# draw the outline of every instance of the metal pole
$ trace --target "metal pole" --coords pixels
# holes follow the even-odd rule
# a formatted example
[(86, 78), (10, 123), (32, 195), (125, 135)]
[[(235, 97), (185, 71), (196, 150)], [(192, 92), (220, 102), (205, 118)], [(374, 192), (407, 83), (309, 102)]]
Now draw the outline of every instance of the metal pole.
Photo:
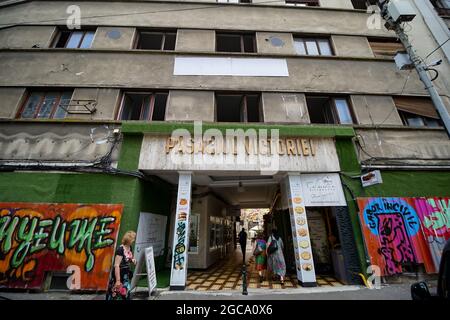
[(415, 53), (411, 44), (406, 34), (400, 24), (397, 24), (395, 30), (400, 40), (405, 47), (411, 59), (412, 60), (421, 80), (424, 84), (426, 89), (429, 93), (429, 94), (438, 113), (444, 124), (448, 136), (450, 139), (450, 116), (440, 96), (428, 75), (427, 71), (427, 67)]

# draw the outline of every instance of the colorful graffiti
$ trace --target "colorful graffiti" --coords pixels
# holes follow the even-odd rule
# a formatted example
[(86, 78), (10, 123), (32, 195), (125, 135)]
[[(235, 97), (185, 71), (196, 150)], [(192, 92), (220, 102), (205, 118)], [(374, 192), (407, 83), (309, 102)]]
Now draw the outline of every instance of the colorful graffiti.
[(47, 273), (52, 272), (65, 272), (77, 265), (80, 270), (80, 290), (105, 290), (107, 286), (123, 206), (98, 204), (89, 205), (73, 204), (4, 203), (0, 203), (0, 287), (42, 289)]
[(427, 273), (436, 273), (439, 268), (441, 253), (446, 241), (450, 238), (449, 225), (449, 206), (450, 198), (358, 198), (359, 213), (362, 224), (362, 229), (371, 263), (380, 267), (383, 275), (390, 275), (402, 273), (405, 266), (415, 266), (423, 264)]
[(185, 254), (186, 248), (185, 244), (186, 232), (186, 222), (184, 221), (179, 221), (178, 224), (176, 231), (177, 238), (177, 242), (175, 247), (174, 254), (173, 264), (173, 268), (177, 270), (182, 270), (184, 269), (185, 261)]

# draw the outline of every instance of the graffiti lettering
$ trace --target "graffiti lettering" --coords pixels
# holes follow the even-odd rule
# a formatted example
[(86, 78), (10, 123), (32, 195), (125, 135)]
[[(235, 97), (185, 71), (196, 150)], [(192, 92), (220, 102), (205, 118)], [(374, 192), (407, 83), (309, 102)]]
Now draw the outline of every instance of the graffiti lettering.
[(177, 243), (175, 247), (174, 254), (174, 263), (173, 268), (179, 270), (183, 270), (184, 268), (185, 259), (184, 255), (186, 250), (185, 242), (186, 236), (186, 221), (179, 221), (178, 224), (176, 231), (177, 237)]
[[(65, 250), (65, 241), (67, 221), (62, 221), (60, 215), (53, 219), (48, 219), (42, 220), (38, 217), (14, 217), (11, 214), (0, 217), (0, 246), (2, 254), (7, 255), (11, 250), (15, 234), (18, 245), (13, 251), (12, 258), (10, 262), (10, 268), (14, 269), (22, 265), (27, 256), (41, 251), (45, 249), (56, 250), (59, 254), (63, 254)], [(68, 238), (67, 249), (75, 248), (77, 252), (85, 251), (87, 258), (84, 269), (88, 272), (92, 270), (95, 259), (94, 250), (110, 246), (114, 243), (114, 239), (103, 238), (111, 233), (112, 229), (106, 228), (109, 224), (114, 223), (115, 217), (105, 217), (100, 219), (96, 218), (90, 219), (76, 219), (71, 221), (67, 229), (68, 233)], [(47, 241), (50, 235), (50, 241)]]

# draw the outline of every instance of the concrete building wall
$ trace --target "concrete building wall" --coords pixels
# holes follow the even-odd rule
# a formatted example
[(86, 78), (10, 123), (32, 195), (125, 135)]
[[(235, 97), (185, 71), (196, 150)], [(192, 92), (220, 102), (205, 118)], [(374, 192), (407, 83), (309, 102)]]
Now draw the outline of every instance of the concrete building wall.
[(392, 97), (388, 96), (378, 96), (362, 95), (358, 96), (352, 95), (351, 100), (354, 113), (357, 119), (358, 124), (365, 125), (403, 125), (402, 121), (395, 105)]
[(0, 29), (0, 49), (5, 48), (31, 48), (34, 46), (41, 48), (46, 48), (50, 47), (55, 31), (55, 26), (16, 26), (11, 28)]
[[(247, 5), (212, 5), (206, 9), (204, 4), (196, 4), (144, 2), (108, 2), (106, 6), (104, 1), (90, 2), (86, 1), (82, 3), (83, 21), (84, 26), (103, 26), (126, 27), (130, 26), (164, 28), (236, 30), (281, 32), (299, 32), (333, 34), (385, 36), (393, 34), (382, 29), (368, 29), (367, 24), (368, 13), (350, 10), (340, 10), (310, 7), (304, 8), (293, 8), (289, 6), (252, 6), (250, 15)], [(0, 21), (5, 24), (12, 23), (21, 23), (29, 21), (36, 21), (35, 16), (39, 16), (39, 21), (44, 21), (67, 16), (66, 9), (72, 3), (65, 1), (34, 1), (4, 8), (0, 12)], [(130, 14), (136, 12), (150, 12), (146, 14)], [(346, 0), (348, 8), (350, 1)]]
[(175, 51), (192, 52), (215, 52), (215, 47), (216, 42), (215, 37), (215, 30), (206, 30), (184, 29), (179, 29), (177, 32), (177, 37)]
[(135, 28), (104, 27), (103, 27), (98, 27), (92, 45), (92, 49), (118, 49), (127, 50), (132, 49), (133, 44), (135, 37)]
[(214, 114), (214, 91), (197, 91), (175, 90), (170, 90), (168, 100), (166, 114), (166, 120), (169, 121), (173, 120), (180, 121), (189, 121), (200, 120), (213, 122), (215, 117)]
[(277, 54), (290, 55), (295, 54), (295, 51), (293, 43), (293, 38), (291, 33), (280, 33), (260, 32), (256, 32), (256, 38), (257, 50), (258, 54)]
[(15, 117), (20, 107), (24, 97), (25, 92), (25, 88), (20, 88), (0, 87), (0, 119), (11, 119)]
[(269, 123), (273, 122), (276, 123), (309, 123), (310, 121), (307, 108), (305, 94), (287, 93), (274, 93), (264, 92), (262, 95), (263, 104), (264, 122)]
[(348, 9), (354, 9), (353, 5), (351, 1), (352, 0), (320, 0), (319, 2), (321, 7), (335, 8)]
[[(70, 110), (81, 112), (86, 112), (86, 108), (82, 106), (89, 102), (84, 100), (91, 100), (96, 102), (95, 106), (96, 110), (93, 114), (86, 114), (76, 113), (68, 114), (66, 118), (70, 119), (91, 120), (115, 120), (119, 105), (120, 91), (119, 89), (98, 88), (75, 88), (74, 91), (71, 102)], [(91, 108), (91, 105), (86, 105), (90, 108)]]
[(173, 88), (188, 89), (234, 90), (345, 93), (378, 94), (426, 94), (423, 85), (415, 72), (399, 71), (392, 61), (379, 61), (314, 57), (287, 58), (289, 77), (279, 77), (181, 76), (173, 76), (174, 64), (174, 55), (165, 53), (131, 52), (116, 53), (112, 52), (103, 52), (51, 51), (34, 51), (20, 52), (0, 52), (0, 86), (19, 86), (23, 87), (40, 86), (109, 87), (156, 88), (169, 89)]
[(368, 41), (367, 37), (344, 36), (332, 35), (332, 41), (335, 52), (335, 55), (339, 56), (356, 57), (362, 57), (373, 58), (374, 55)]

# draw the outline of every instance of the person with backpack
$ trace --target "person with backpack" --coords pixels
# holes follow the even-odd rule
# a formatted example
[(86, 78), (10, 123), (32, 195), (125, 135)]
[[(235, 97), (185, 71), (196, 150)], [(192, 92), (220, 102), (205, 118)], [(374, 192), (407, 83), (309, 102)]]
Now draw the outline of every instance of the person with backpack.
[(272, 235), (268, 238), (267, 245), (268, 267), (269, 272), (280, 277), (280, 284), (284, 284), (284, 279), (286, 272), (286, 266), (283, 251), (284, 246), (283, 242), (276, 229), (272, 229)]
[(253, 253), (255, 257), (255, 267), (259, 274), (259, 279), (261, 283), (262, 283), (264, 279), (264, 275), (266, 268), (267, 257), (266, 254), (266, 248), (267, 250), (266, 242), (264, 239), (264, 235), (260, 233), (257, 237), (256, 243), (255, 244), (255, 248)]

